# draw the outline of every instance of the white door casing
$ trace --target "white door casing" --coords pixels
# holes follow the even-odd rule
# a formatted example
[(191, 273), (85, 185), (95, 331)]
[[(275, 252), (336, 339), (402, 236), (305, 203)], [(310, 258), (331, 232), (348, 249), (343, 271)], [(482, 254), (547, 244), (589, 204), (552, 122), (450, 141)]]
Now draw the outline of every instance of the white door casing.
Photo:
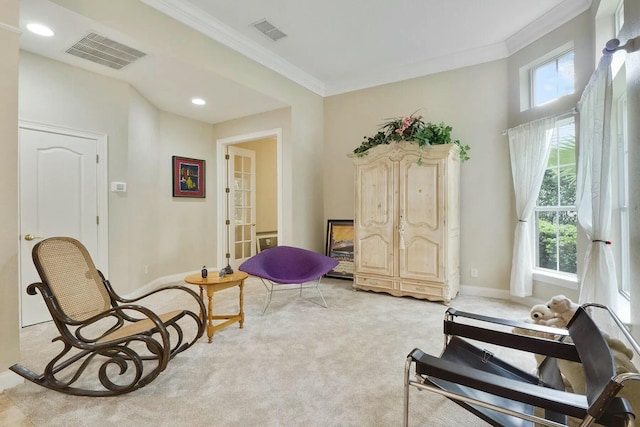
[(98, 268), (107, 276), (107, 245), (106, 136), (34, 123), (20, 122), (19, 136), (20, 154), (19, 161), (20, 237), (19, 245), (21, 326), (26, 326), (50, 320), (50, 316), (41, 295), (31, 296), (26, 293), (26, 288), (29, 284), (40, 280), (33, 264), (31, 252), (35, 244), (44, 238), (56, 236), (64, 236), (76, 238), (86, 246)]

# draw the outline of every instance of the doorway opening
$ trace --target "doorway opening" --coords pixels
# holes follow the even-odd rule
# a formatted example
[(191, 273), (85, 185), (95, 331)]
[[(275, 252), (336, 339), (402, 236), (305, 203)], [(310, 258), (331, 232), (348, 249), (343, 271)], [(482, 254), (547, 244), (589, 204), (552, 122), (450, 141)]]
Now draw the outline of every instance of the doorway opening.
[[(217, 180), (218, 184), (217, 215), (218, 220), (217, 233), (217, 248), (218, 260), (220, 267), (230, 264), (234, 271), (243, 260), (256, 253), (257, 248), (256, 239), (256, 232), (272, 232), (276, 234), (277, 241), (281, 241), (281, 235), (283, 228), (283, 214), (282, 210), (283, 202), (282, 153), (282, 130), (278, 128), (225, 138), (217, 140)], [(232, 163), (227, 157), (231, 146), (246, 146), (252, 142), (261, 143), (275, 140), (275, 159), (261, 159), (257, 155), (256, 162), (260, 168), (268, 168), (276, 173), (276, 186), (275, 191), (261, 192), (260, 197), (267, 198), (276, 204), (276, 218), (267, 221), (276, 224), (275, 229), (256, 228), (255, 216), (260, 218), (259, 201), (256, 206), (247, 206), (245, 198), (241, 195), (255, 194), (257, 188), (250, 188), (251, 192), (235, 193), (235, 189), (248, 189), (243, 184), (239, 184), (240, 178), (234, 180), (233, 173), (238, 177), (247, 171), (233, 171), (242, 162), (237, 160)], [(259, 177), (257, 187), (260, 188)], [(232, 174), (230, 179), (230, 168)]]

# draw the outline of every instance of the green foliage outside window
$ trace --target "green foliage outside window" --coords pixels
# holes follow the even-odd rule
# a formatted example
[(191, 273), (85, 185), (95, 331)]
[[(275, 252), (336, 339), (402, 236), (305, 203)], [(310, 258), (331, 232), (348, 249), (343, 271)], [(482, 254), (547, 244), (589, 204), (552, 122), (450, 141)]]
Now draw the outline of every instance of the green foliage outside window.
[(566, 273), (577, 273), (577, 268), (576, 258), (577, 254), (576, 242), (577, 238), (577, 227), (575, 202), (576, 198), (576, 176), (575, 139), (573, 135), (573, 121), (570, 125), (560, 126), (556, 129), (559, 134), (553, 146), (540, 190), (536, 206), (537, 244), (537, 266), (543, 268)]

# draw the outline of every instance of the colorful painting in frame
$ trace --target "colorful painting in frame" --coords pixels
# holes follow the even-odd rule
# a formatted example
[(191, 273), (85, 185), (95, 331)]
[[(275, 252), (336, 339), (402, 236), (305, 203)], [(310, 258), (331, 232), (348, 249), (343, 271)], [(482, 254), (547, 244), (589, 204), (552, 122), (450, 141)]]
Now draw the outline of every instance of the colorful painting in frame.
[(340, 262), (335, 268), (326, 274), (327, 277), (331, 277), (349, 279), (353, 279), (354, 265), (354, 231), (353, 220), (328, 220), (326, 255)]
[(205, 160), (194, 159), (184, 157), (172, 156), (173, 184), (173, 197), (182, 197), (205, 198)]

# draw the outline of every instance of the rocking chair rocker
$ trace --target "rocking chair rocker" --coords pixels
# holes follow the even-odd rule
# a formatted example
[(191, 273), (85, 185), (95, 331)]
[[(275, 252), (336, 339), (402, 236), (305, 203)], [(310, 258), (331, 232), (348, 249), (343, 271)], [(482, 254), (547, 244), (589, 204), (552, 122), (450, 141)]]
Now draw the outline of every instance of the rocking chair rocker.
[[(34, 263), (42, 281), (29, 285), (26, 292), (31, 295), (41, 294), (60, 334), (53, 341), (60, 341), (64, 347), (46, 366), (43, 373), (39, 375), (17, 363), (9, 369), (34, 383), (67, 394), (87, 396), (112, 396), (130, 392), (148, 384), (165, 370), (170, 359), (193, 345), (203, 335), (204, 327), (201, 316), (205, 313), (204, 305), (196, 293), (182, 286), (171, 286), (159, 289), (134, 299), (125, 299), (118, 296), (100, 271), (96, 269), (86, 248), (77, 240), (64, 237), (54, 237), (42, 241), (34, 246), (32, 254)], [(162, 314), (157, 314), (145, 307), (134, 303), (158, 292), (167, 292), (169, 298), (177, 296), (175, 292), (185, 292), (194, 299), (200, 310), (199, 315), (185, 308)], [(192, 341), (184, 342), (183, 326), (188, 326), (192, 319), (195, 325), (195, 333)], [(93, 379), (92, 375), (97, 375), (99, 384)]]

